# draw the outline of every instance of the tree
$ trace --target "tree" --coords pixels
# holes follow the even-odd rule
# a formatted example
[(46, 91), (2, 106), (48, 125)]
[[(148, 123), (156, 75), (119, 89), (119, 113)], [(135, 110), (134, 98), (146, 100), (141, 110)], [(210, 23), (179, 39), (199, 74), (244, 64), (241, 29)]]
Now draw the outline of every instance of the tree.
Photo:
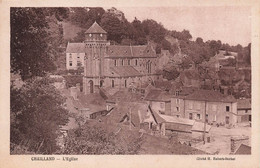
[(68, 111), (64, 107), (65, 100), (53, 86), (49, 84), (49, 80), (46, 78), (35, 78), (27, 81), (21, 88), (16, 88), (11, 86), (11, 136), (11, 143), (22, 146), (26, 147), (30, 151), (40, 154), (53, 154), (58, 148), (56, 140), (59, 135), (60, 126), (65, 125), (68, 121)]
[(163, 40), (166, 33), (166, 29), (164, 28), (162, 24), (155, 22), (157, 21), (147, 19), (142, 22), (142, 26), (145, 34), (149, 36), (150, 40), (152, 40), (157, 43), (159, 43)]
[(105, 13), (102, 17), (101, 19), (101, 23), (100, 23), (102, 28), (108, 33), (108, 40), (110, 40), (114, 41), (118, 43), (121, 43), (122, 39), (127, 38), (127, 32), (125, 28), (127, 27), (123, 25), (125, 24), (118, 19), (118, 18), (113, 15), (109, 13)]
[[(61, 43), (57, 42), (60, 41), (62, 37), (60, 32), (53, 31), (58, 29), (58, 26), (51, 24), (58, 20), (56, 18), (60, 13), (64, 14), (60, 8), (11, 8), (11, 67), (11, 72), (18, 73), (20, 74), (23, 80), (30, 78), (34, 76), (41, 76), (45, 75), (49, 71), (55, 70), (55, 66), (53, 62), (57, 53), (57, 46)], [(66, 16), (60, 16), (59, 18), (60, 20)]]
[[(140, 138), (138, 133), (134, 133), (128, 130), (124, 130), (124, 128), (120, 129), (120, 132), (110, 132), (106, 130), (99, 126), (94, 125), (87, 123), (80, 128), (78, 128), (69, 132), (65, 144), (65, 148), (62, 154), (136, 154), (139, 152), (141, 145), (143, 141), (143, 138)], [(103, 123), (99, 123), (100, 126)]]

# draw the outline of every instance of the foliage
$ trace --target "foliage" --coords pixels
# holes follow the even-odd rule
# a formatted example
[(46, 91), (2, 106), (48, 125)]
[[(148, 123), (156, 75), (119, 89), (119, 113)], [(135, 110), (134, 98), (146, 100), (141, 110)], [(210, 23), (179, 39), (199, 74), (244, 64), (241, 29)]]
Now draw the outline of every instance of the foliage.
[(62, 76), (65, 78), (66, 82), (66, 84), (67, 88), (75, 86), (74, 87), (76, 86), (76, 84), (80, 83), (81, 88), (83, 85), (83, 76), (81, 75), (65, 75), (67, 76)]
[(62, 27), (56, 23), (57, 20), (61, 20), (66, 17), (66, 9), (60, 8), (11, 8), (11, 18), (10, 22), (11, 26), (11, 72), (19, 73), (23, 80), (30, 78), (34, 76), (41, 76), (45, 75), (49, 71), (55, 70), (55, 66), (53, 62), (57, 53), (58, 48), (57, 48), (62, 41)]
[[(100, 127), (96, 126), (90, 126), (87, 122), (84, 126), (75, 130), (70, 131), (66, 140), (65, 144), (65, 148), (63, 154), (137, 154), (140, 149), (140, 147), (142, 143), (142, 138), (139, 138), (139, 136), (136, 136), (130, 132), (125, 132), (125, 130), (121, 130), (120, 133), (117, 134), (113, 132), (109, 132)], [(120, 135), (124, 133), (124, 136)]]
[(176, 68), (172, 67), (171, 69), (166, 71), (167, 70), (163, 70), (163, 78), (166, 78), (168, 80), (175, 80), (180, 74), (180, 73)]
[(59, 148), (56, 144), (56, 138), (58, 137), (59, 127), (66, 124), (68, 120), (68, 111), (64, 107), (65, 100), (54, 87), (50, 85), (47, 78), (39, 78), (35, 79), (27, 80), (26, 84), (19, 88), (15, 88), (11, 85), (11, 143), (12, 143), (26, 147), (30, 151), (37, 153), (46, 154), (50, 154), (56, 151)]

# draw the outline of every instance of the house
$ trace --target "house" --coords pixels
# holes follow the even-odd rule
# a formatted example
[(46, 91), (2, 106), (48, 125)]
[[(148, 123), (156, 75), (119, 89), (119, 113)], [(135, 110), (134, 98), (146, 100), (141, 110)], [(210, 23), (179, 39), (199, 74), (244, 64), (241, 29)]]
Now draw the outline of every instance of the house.
[(248, 99), (238, 99), (237, 102), (237, 107), (238, 119), (238, 123), (243, 122), (251, 122), (252, 118), (251, 120), (251, 103), (250, 101), (252, 100)]
[(233, 96), (230, 96), (224, 95), (219, 92), (211, 90), (197, 90), (192, 93), (186, 96), (173, 96), (171, 100), (171, 107), (173, 115), (179, 116), (193, 120), (195, 120), (201, 122), (206, 122), (212, 124), (224, 125), (227, 124), (233, 124), (237, 123), (237, 103), (236, 98), (235, 100)]
[(162, 114), (170, 115), (171, 111), (171, 95), (167, 92), (163, 91), (159, 89), (153, 89), (155, 90), (151, 90), (144, 99), (151, 107), (153, 109), (157, 111)]
[(150, 44), (146, 45), (133, 45), (128, 46), (120, 45), (110, 45), (110, 43), (107, 39), (107, 32), (95, 22), (85, 33), (85, 41), (82, 43), (69, 43), (67, 47), (66, 53), (67, 65), (67, 69), (74, 69), (80, 66), (84, 67), (83, 87), (83, 91), (85, 94), (92, 93), (98, 93), (100, 88), (107, 88), (109, 87), (118, 89), (123, 88), (129, 88), (133, 83), (141, 84), (156, 79), (161, 75), (156, 73), (157, 67), (157, 56), (154, 48)]

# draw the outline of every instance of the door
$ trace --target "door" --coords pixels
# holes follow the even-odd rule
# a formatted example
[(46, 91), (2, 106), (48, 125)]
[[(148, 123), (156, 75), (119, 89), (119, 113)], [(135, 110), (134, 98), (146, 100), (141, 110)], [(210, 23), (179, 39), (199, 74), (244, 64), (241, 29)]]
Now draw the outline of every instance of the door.
[(226, 124), (229, 124), (230, 123), (229, 119), (230, 120), (229, 116), (226, 116)]

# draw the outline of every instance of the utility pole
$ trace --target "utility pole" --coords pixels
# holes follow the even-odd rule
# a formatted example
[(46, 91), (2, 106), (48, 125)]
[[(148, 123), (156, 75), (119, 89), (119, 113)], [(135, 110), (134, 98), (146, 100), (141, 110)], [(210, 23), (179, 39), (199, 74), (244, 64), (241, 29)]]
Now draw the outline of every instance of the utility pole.
[(207, 101), (205, 99), (205, 104), (204, 117), (204, 128), (203, 135), (203, 139), (204, 145), (206, 142), (205, 138), (207, 137), (205, 137), (206, 131), (206, 105)]

